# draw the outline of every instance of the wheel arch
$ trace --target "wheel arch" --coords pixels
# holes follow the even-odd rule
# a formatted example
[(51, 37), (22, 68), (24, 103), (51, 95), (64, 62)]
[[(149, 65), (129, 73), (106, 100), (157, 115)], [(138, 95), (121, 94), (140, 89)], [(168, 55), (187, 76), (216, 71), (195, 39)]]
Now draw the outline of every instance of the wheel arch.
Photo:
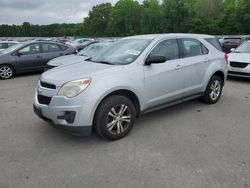
[[(113, 95), (117, 95), (126, 97), (127, 98), (134, 104), (136, 111), (136, 115), (137, 117), (140, 116), (141, 111), (141, 107), (140, 102), (138, 97), (133, 91), (126, 89), (119, 89), (112, 91), (104, 96), (100, 101), (97, 106), (94, 113), (94, 117), (95, 117), (96, 114), (96, 112), (98, 109), (101, 103), (107, 98)], [(96, 118), (94, 118), (93, 119), (93, 123), (95, 119)]]
[(225, 76), (223, 72), (222, 71), (218, 71), (216, 72), (211, 76), (214, 76), (215, 75), (220, 77), (222, 81), (222, 85), (224, 85), (225, 81)]

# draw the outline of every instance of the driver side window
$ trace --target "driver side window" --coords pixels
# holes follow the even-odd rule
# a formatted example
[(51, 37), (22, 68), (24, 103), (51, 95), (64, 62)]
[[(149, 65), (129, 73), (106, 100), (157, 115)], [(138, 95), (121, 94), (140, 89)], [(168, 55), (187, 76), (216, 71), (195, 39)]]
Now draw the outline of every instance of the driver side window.
[(152, 55), (163, 56), (167, 58), (167, 60), (170, 60), (179, 59), (179, 53), (177, 41), (176, 39), (167, 39), (169, 40), (165, 40), (161, 42), (151, 51), (150, 55)]
[(19, 50), (18, 53), (21, 53), (23, 55), (27, 55), (40, 53), (40, 45), (38, 44), (33, 44), (29, 45)]

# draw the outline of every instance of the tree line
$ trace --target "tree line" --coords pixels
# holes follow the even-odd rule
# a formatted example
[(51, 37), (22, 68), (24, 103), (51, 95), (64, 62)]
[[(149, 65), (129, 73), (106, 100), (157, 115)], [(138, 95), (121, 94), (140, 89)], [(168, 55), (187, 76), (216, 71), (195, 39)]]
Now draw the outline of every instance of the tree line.
[(0, 36), (39, 36), (43, 37), (66, 36), (81, 36), (102, 37), (106, 37), (110, 36), (115, 37), (119, 37), (138, 34), (159, 33), (174, 33), (178, 32), (193, 33), (203, 33), (215, 35), (246, 34), (250, 34), (250, 0), (162, 0), (161, 2), (158, 0), (145, 0), (141, 3), (135, 0), (120, 0), (114, 5), (108, 3), (104, 3), (94, 6), (89, 12), (88, 16), (84, 19), (82, 23), (74, 24), (35, 25), (25, 22), (21, 25), (0, 25)]

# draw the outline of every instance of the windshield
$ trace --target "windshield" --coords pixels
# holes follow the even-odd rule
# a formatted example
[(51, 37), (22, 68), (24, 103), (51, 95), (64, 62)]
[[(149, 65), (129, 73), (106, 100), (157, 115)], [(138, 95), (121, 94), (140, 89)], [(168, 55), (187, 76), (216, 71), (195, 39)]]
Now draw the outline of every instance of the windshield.
[(78, 55), (83, 56), (93, 57), (94, 55), (97, 56), (97, 54), (101, 53), (103, 50), (107, 48), (110, 44), (105, 44), (107, 45), (101, 44), (93, 44), (91, 45), (90, 45), (85, 48), (78, 53)]
[(15, 45), (14, 45), (2, 51), (1, 50), (1, 54), (6, 54), (11, 52), (23, 46), (23, 44), (17, 44)]
[(123, 39), (125, 40), (121, 40), (115, 43), (110, 47), (98, 56), (96, 56), (90, 60), (101, 63), (104, 63), (118, 65), (122, 65), (129, 64), (136, 60), (139, 55), (143, 52), (146, 47), (150, 44), (151, 40), (141, 39)]
[(246, 42), (244, 43), (235, 50), (236, 52), (241, 53), (250, 53), (250, 42)]

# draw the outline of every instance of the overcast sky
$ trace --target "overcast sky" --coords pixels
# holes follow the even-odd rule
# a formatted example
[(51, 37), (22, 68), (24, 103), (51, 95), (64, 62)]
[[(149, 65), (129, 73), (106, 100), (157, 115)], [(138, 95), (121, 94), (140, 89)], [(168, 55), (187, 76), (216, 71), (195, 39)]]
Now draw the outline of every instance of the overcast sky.
[(113, 4), (118, 0), (0, 0), (0, 24), (21, 24), (26, 21), (35, 24), (40, 24), (63, 23), (77, 23), (82, 22), (83, 18), (87, 16), (89, 11), (94, 5), (106, 2), (110, 2)]

